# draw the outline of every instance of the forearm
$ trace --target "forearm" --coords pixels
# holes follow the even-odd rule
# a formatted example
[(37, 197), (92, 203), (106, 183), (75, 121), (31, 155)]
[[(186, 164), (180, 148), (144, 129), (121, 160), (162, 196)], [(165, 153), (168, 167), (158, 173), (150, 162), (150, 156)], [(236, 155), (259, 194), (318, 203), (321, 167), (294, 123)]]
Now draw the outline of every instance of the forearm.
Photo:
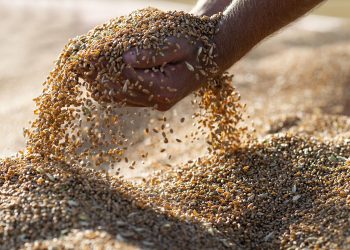
[(224, 12), (224, 17), (220, 24), (219, 31), (215, 38), (215, 42), (217, 46), (218, 55), (217, 59), (222, 72), (227, 69), (242, 57), (258, 43), (265, 38), (309, 11), (324, 0), (234, 0)]
[(196, 15), (203, 15), (212, 16), (212, 15), (217, 13), (222, 12), (229, 6), (232, 1), (233, 0), (199, 0), (196, 5), (192, 10), (191, 13), (195, 14)]

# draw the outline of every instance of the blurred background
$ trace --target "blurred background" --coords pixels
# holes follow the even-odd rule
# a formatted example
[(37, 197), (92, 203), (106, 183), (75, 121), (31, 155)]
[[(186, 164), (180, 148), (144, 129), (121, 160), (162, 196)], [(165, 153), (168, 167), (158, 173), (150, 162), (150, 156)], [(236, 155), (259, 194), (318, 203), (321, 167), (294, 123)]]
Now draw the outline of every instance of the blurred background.
[[(96, 25), (106, 21), (110, 18), (126, 14), (135, 9), (151, 6), (166, 10), (182, 10), (189, 11), (197, 1), (191, 0), (179, 0), (175, 1), (157, 0), (55, 0), (46, 1), (40, 0), (25, 0), (21, 1), (13, 0), (0, 0), (0, 155), (11, 155), (24, 147), (24, 140), (22, 136), (22, 130), (33, 116), (34, 102), (31, 100), (40, 94), (42, 85), (60, 52), (69, 39), (75, 36), (86, 32)], [(321, 7), (315, 10), (312, 15), (302, 19), (260, 45), (241, 61), (234, 66), (230, 71), (235, 74), (235, 83), (242, 94), (244, 102), (248, 103), (248, 110), (257, 124), (262, 123), (257, 116), (274, 114), (288, 110), (295, 110), (300, 99), (295, 99), (295, 93), (305, 100), (305, 96), (301, 95), (300, 88), (316, 76), (315, 72), (325, 72), (322, 81), (330, 86), (331, 81), (342, 82), (341, 88), (337, 89), (333, 88), (327, 92), (330, 96), (336, 96), (337, 102), (315, 104), (319, 100), (313, 99), (310, 89), (303, 91), (312, 105), (324, 110), (326, 106), (329, 112), (346, 114), (347, 97), (338, 96), (349, 92), (347, 81), (349, 68), (348, 59), (350, 32), (350, 27), (348, 19), (350, 15), (350, 0), (329, 0)], [(289, 107), (267, 102), (272, 96), (279, 96), (284, 100), (288, 99)], [(305, 80), (289, 79), (296, 72)], [(270, 113), (266, 112), (266, 107), (270, 107)], [(336, 69), (331, 67), (338, 65)], [(308, 72), (305, 68), (311, 68)]]
[[(330, 0), (320, 8), (314, 11), (315, 14), (325, 15), (329, 16), (348, 17), (350, 17), (350, 1), (346, 0)], [(196, 0), (174, 0), (171, 2), (175, 2), (189, 4), (193, 4), (193, 6), (196, 2)]]

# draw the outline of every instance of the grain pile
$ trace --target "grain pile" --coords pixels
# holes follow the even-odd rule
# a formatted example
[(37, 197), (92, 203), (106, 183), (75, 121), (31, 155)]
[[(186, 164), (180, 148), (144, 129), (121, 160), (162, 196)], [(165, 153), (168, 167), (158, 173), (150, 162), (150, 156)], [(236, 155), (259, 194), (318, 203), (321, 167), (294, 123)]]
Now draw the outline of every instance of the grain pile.
[[(29, 147), (15, 157), (0, 160), (0, 249), (132, 249), (136, 248), (157, 249), (205, 249), (350, 248), (349, 222), (350, 180), (350, 142), (349, 138), (350, 118), (334, 116), (296, 116), (271, 124), (271, 133), (260, 140), (248, 138), (245, 128), (239, 126), (243, 108), (239, 103), (239, 96), (231, 86), (231, 78), (225, 75), (212, 80), (196, 93), (199, 111), (193, 115), (195, 126), (194, 138), (200, 136), (208, 137), (208, 154), (172, 170), (156, 174), (142, 184), (133, 184), (117, 176), (113, 176), (86, 167), (92, 160), (98, 165), (103, 162), (119, 164), (127, 147), (119, 138), (128, 139), (117, 126), (119, 120), (127, 118), (114, 111), (127, 104), (113, 97), (123, 94), (117, 90), (140, 88), (121, 78), (120, 72), (125, 65), (119, 58), (130, 46), (161, 46), (169, 32), (157, 33), (157, 29), (194, 36), (203, 41), (204, 66), (215, 72), (210, 38), (216, 31), (215, 25), (219, 19), (197, 18), (181, 12), (164, 13), (153, 9), (146, 9), (112, 21), (95, 29), (86, 35), (70, 41), (58, 61), (55, 69), (47, 80), (43, 94), (37, 100), (37, 118), (26, 132)], [(142, 31), (153, 29), (158, 20), (155, 31), (159, 37), (152, 42), (139, 45), (153, 34)], [(164, 131), (163, 139), (170, 138), (170, 128)], [(120, 85), (116, 88), (111, 85), (112, 81)], [(118, 130), (108, 129), (114, 125)], [(110, 57), (114, 58), (110, 61), (104, 61)]]
[[(301, 123), (285, 129), (283, 133), (266, 136), (263, 141), (253, 143), (239, 148), (233, 153), (226, 154), (184, 166), (175, 171), (153, 176), (146, 184), (133, 185), (117, 176), (109, 176), (97, 171), (78, 166), (64, 165), (31, 165), (24, 161), (17, 160), (2, 162), (1, 175), (1, 246), (6, 249), (25, 245), (26, 249), (46, 249), (51, 246), (60, 249), (74, 249), (84, 246), (88, 249), (94, 247), (119, 247), (123, 250), (123, 242), (135, 247), (158, 249), (254, 249), (258, 247), (262, 249), (319, 247), (324, 249), (345, 248), (349, 247), (349, 219), (350, 141), (347, 133), (350, 128), (350, 118), (333, 116), (325, 117), (328, 122), (320, 123), (324, 118), (316, 116), (299, 117)], [(338, 136), (333, 138), (335, 130)]]
[[(349, 118), (306, 116), (298, 126), (294, 126), (282, 134), (270, 135), (265, 137), (263, 141), (251, 144), (246, 147), (242, 147), (235, 152), (213, 160), (189, 164), (176, 171), (166, 173), (149, 181), (146, 191), (150, 194), (158, 194), (161, 198), (158, 203), (174, 216), (189, 220), (199, 221), (213, 226), (227, 237), (228, 242), (243, 249), (254, 249), (258, 248), (271, 249), (295, 247), (303, 247), (332, 249), (349, 246), (350, 236), (348, 229), (350, 225), (349, 219), (350, 211), (349, 203), (350, 193), (350, 141), (348, 133), (350, 129), (350, 122)], [(338, 136), (333, 139), (334, 133)]]
[[(73, 229), (80, 230), (93, 230), (86, 237), (91, 239), (98, 238), (103, 231), (115, 241), (116, 239), (134, 242), (147, 247), (186, 247), (191, 241), (199, 247), (214, 246), (221, 243), (218, 239), (204, 232), (200, 224), (187, 223), (146, 205), (146, 194), (140, 193), (130, 184), (117, 177), (110, 177), (90, 169), (77, 166), (61, 165), (47, 166), (29, 165), (26, 161), (21, 162), (17, 160), (2, 162), (1, 175), (1, 234), (0, 243), (1, 249), (11, 249), (20, 247), (23, 243), (43, 239), (49, 239), (66, 235)], [(81, 244), (78, 240), (75, 247), (69, 249), (74, 249)], [(40, 244), (36, 243), (37, 249), (46, 249), (40, 248)], [(105, 246), (112, 243), (104, 241)], [(174, 240), (178, 242), (174, 245)]]

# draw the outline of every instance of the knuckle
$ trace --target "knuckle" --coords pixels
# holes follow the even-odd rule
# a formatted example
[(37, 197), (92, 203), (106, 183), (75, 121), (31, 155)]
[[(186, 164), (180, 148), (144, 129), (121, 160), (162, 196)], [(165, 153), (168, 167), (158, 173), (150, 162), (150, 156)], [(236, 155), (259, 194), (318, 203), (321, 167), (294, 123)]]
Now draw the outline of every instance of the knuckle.
[(171, 103), (175, 102), (175, 101), (177, 98), (178, 97), (174, 94), (170, 93), (161, 93), (159, 96), (159, 101), (163, 103)]
[(170, 110), (168, 109), (171, 109), (172, 105), (168, 105), (162, 104), (158, 106), (158, 110), (160, 111), (164, 111), (163, 112)]
[(162, 111), (164, 111), (168, 110), (177, 103), (179, 97), (173, 94), (165, 93), (161, 93), (161, 94), (157, 96), (157, 100), (156, 101), (159, 107), (158, 109)]

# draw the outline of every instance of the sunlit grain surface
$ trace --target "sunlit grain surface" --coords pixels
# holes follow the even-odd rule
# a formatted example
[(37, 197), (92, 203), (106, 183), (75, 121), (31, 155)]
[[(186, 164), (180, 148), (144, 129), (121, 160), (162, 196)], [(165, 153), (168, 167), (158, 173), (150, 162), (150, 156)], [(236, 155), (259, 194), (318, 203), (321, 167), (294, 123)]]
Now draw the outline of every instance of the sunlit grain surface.
[[(242, 95), (243, 102), (247, 103), (247, 110), (255, 124), (260, 137), (267, 138), (274, 133), (297, 132), (319, 138), (331, 138), (335, 141), (342, 137), (349, 138), (348, 118), (344, 116), (332, 117), (327, 115), (350, 115), (350, 77), (349, 73), (350, 41), (349, 23), (340, 19), (309, 17), (261, 44), (230, 70), (235, 74), (234, 83)], [(23, 192), (18, 194), (19, 185), (12, 183), (13, 187), (1, 186), (1, 220), (17, 226), (5, 230), (25, 230), (28, 226), (18, 222), (25, 217), (17, 216), (15, 207), (29, 204), (26, 199), (36, 200), (38, 206), (33, 206), (33, 210), (44, 216), (32, 219), (39, 230), (36, 240), (48, 239), (45, 244), (83, 246), (92, 244), (117, 249), (133, 249), (143, 247), (153, 248), (165, 243), (158, 239), (165, 236), (166, 243), (174, 247), (179, 246), (184, 242), (194, 243), (193, 235), (208, 239), (214, 244), (232, 246), (222, 237), (213, 237), (214, 230), (209, 226), (204, 232), (202, 226), (179, 222), (177, 216), (175, 224), (170, 225), (174, 220), (164, 219), (162, 213), (151, 209), (147, 212), (134, 208), (133, 199), (125, 199), (118, 192), (122, 184), (117, 182), (111, 189), (108, 178), (96, 178), (96, 174), (84, 170), (72, 174), (67, 170), (53, 168), (71, 174), (59, 180), (53, 190), (43, 189), (39, 196), (22, 184)], [(32, 99), (40, 93), (41, 86), (61, 49), (69, 38), (85, 32), (95, 25), (113, 17), (150, 4), (164, 8), (190, 9), (190, 5), (179, 5), (162, 1), (134, 1), (66, 2), (28, 2), (17, 5), (0, 2), (0, 26), (1, 30), (0, 51), (0, 151), (2, 155), (9, 155), (24, 147), (21, 130), (32, 117), (33, 105)], [(301, 178), (294, 168), (286, 168), (292, 161), (285, 145), (289, 139), (280, 138), (274, 145), (270, 141), (266, 151), (275, 152), (277, 156), (264, 158), (269, 152), (243, 154), (242, 171), (232, 170), (232, 178), (240, 178), (238, 188), (249, 207), (248, 212), (238, 214), (237, 218), (245, 222), (252, 222), (253, 226), (239, 226), (241, 230), (252, 229), (253, 233), (239, 233), (234, 239), (264, 240), (264, 244), (281, 235), (283, 230), (279, 232), (267, 231), (271, 225), (278, 229), (280, 221), (287, 221), (285, 233), (291, 233), (290, 229), (302, 231), (307, 226), (307, 230), (328, 229), (332, 231), (337, 224), (342, 241), (346, 241), (348, 230), (343, 228), (348, 225), (348, 194), (347, 183), (340, 173), (332, 171), (322, 177)], [(299, 214), (310, 215), (297, 220), (292, 216), (291, 209), (277, 199), (274, 209), (260, 210), (266, 206), (259, 201), (270, 197), (265, 188), (278, 194), (277, 198), (288, 200), (297, 206), (312, 204), (316, 211), (307, 208), (296, 210)], [(62, 230), (48, 237), (47, 233), (51, 232), (45, 217), (52, 212), (51, 206), (60, 212), (59, 221), (53, 224)], [(302, 142), (293, 152), (302, 152), (301, 156), (310, 154), (304, 147), (312, 147), (315, 161), (319, 160), (317, 147), (312, 144)], [(21, 177), (21, 182), (33, 186), (33, 176), (38, 177), (38, 173), (28, 169)], [(331, 7), (346, 1), (331, 0), (320, 10), (331, 14)], [(151, 174), (147, 169), (142, 172), (136, 169), (129, 177), (134, 178)], [(344, 161), (344, 156), (333, 156), (334, 149), (326, 160), (331, 162)], [(131, 241), (125, 246), (124, 240), (142, 235), (149, 237)], [(65, 189), (67, 183), (76, 183), (73, 194)], [(335, 13), (342, 16), (346, 8), (342, 4)], [(257, 216), (266, 216), (261, 224), (251, 219)], [(149, 218), (147, 226), (141, 227), (139, 221), (143, 218)], [(117, 232), (108, 230), (106, 226), (111, 224), (118, 228)], [(329, 188), (323, 189), (317, 185), (321, 179)], [(195, 202), (184, 200), (186, 206), (198, 206)], [(301, 113), (318, 113), (323, 115), (319, 118)], [(297, 235), (290, 235), (290, 244), (294, 237), (305, 237), (299, 231)], [(325, 217), (330, 224), (324, 226), (319, 223)], [(179, 149), (179, 156), (188, 151), (186, 147)], [(330, 203), (323, 202), (322, 197), (331, 197)], [(76, 214), (70, 213), (68, 207), (75, 207)], [(165, 187), (155, 188), (158, 193), (168, 186), (165, 181)], [(6, 180), (11, 180), (13, 172), (9, 171)], [(261, 172), (259, 168), (263, 162), (266, 172)], [(188, 180), (192, 183), (192, 174), (187, 171)], [(343, 130), (332, 127), (343, 123)], [(38, 178), (36, 183), (45, 183), (44, 178)], [(204, 168), (209, 174), (213, 173), (213, 168)], [(283, 167), (276, 172), (276, 162)], [(195, 174), (200, 177), (202, 173), (199, 168)], [(37, 244), (30, 241), (28, 249)], [(87, 222), (94, 226), (86, 230)], [(261, 235), (261, 225), (267, 226)], [(187, 107), (183, 104), (182, 110), (185, 114)], [(74, 226), (63, 226), (66, 221)], [(251, 162), (252, 157), (262, 160)], [(178, 231), (172, 230), (171, 225), (175, 225)], [(311, 241), (318, 237), (310, 237), (306, 240)], [(291, 196), (286, 198), (281, 190)], [(321, 167), (320, 172), (330, 171)], [(197, 186), (190, 183), (186, 188)], [(314, 196), (314, 187), (319, 188)], [(282, 212), (282, 217), (274, 211)], [(0, 249), (6, 249), (4, 245), (0, 245)], [(332, 218), (336, 218), (332, 225)]]

